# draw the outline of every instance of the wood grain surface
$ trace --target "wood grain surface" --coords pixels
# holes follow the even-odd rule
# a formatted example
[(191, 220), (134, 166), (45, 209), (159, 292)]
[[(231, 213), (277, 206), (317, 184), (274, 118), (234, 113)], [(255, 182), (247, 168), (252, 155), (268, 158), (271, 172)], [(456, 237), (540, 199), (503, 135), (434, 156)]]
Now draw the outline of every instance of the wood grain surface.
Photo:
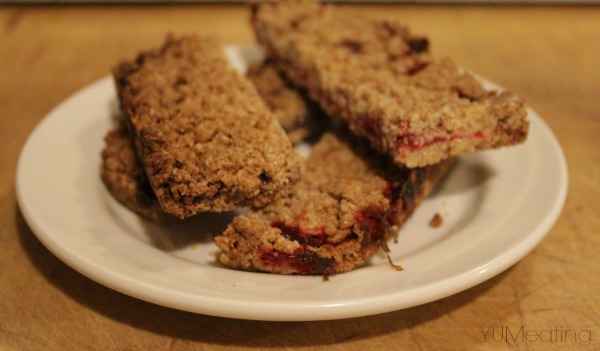
[[(112, 66), (121, 59), (132, 56), (140, 49), (157, 45), (167, 33), (216, 33), (227, 43), (253, 43), (245, 5), (180, 5), (97, 6), (1, 6), (0, 16), (0, 350), (245, 350), (254, 348), (315, 350), (325, 348), (350, 350), (600, 350), (600, 120), (600, 7), (492, 6), (361, 5), (367, 13), (397, 17), (409, 24), (414, 32), (429, 35), (435, 56), (450, 56), (462, 65), (522, 95), (553, 129), (565, 152), (570, 174), (569, 191), (564, 210), (544, 241), (526, 258), (502, 274), (462, 293), (425, 305), (386, 314), (335, 321), (281, 323), (235, 320), (187, 313), (146, 303), (116, 292), (82, 276), (56, 258), (36, 239), (20, 213), (15, 197), (15, 171), (19, 153), (32, 129), (52, 108), (79, 89), (108, 74)], [(520, 330), (541, 333), (536, 339), (514, 341), (501, 335), (518, 334)], [(552, 338), (563, 331), (574, 331), (565, 338)]]

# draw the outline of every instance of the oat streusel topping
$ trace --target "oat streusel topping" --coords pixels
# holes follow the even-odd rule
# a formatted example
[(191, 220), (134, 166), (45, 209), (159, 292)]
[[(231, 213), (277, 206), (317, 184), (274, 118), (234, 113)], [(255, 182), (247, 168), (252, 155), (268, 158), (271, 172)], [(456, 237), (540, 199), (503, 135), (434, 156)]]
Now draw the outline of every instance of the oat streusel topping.
[(225, 211), (244, 206), (259, 207), (266, 205), (276, 192), (299, 178), (300, 167), (299, 158), (285, 133), (250, 81), (231, 67), (223, 55), (223, 48), (216, 38), (208, 36), (191, 36), (179, 37), (169, 36), (162, 47), (142, 53), (134, 60), (121, 63), (114, 71), (118, 92), (138, 155), (163, 210), (182, 218), (203, 211)]

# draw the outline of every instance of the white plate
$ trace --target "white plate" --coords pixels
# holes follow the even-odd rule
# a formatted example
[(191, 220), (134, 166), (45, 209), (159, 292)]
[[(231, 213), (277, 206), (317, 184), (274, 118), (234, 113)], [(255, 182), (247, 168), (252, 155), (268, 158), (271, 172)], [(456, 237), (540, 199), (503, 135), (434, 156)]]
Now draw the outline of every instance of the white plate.
[[(17, 170), (17, 194), (20, 207), (25, 219), (41, 242), (59, 258), (84, 275), (115, 290), (153, 303), (187, 311), (225, 317), (264, 320), (323, 320), (371, 315), (405, 308), (433, 301), (464, 290), (488, 279), (506, 269), (528, 254), (544, 237), (560, 213), (567, 192), (567, 171), (563, 154), (557, 141), (548, 127), (534, 111), (529, 110), (530, 134), (526, 143), (519, 146), (462, 157), (450, 176), (434, 194), (424, 202), (401, 231), (398, 244), (390, 243), (394, 263), (404, 266), (402, 273), (392, 269), (384, 256), (376, 256), (368, 266), (332, 277), (325, 283), (321, 277), (287, 276), (237, 271), (223, 267), (215, 259), (216, 246), (211, 242), (211, 235), (219, 232), (231, 218), (231, 214), (205, 215), (177, 224), (158, 226), (142, 220), (125, 209), (108, 195), (99, 177), (100, 154), (105, 133), (110, 129), (117, 112), (117, 102), (111, 78), (107, 77), (78, 92), (55, 109), (37, 126), (22, 151)], [(228, 52), (236, 67), (243, 70), (247, 61), (257, 57), (257, 50), (230, 47)], [(427, 224), (437, 212), (444, 218), (443, 226), (434, 229)]]

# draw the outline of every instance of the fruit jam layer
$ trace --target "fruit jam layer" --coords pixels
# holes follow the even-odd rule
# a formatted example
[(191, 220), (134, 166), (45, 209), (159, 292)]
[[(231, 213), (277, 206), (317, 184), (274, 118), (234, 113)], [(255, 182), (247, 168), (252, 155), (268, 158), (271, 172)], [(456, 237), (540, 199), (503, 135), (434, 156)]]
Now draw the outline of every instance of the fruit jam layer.
[(400, 180), (388, 182), (382, 194), (388, 199), (390, 204), (386, 209), (373, 205), (367, 207), (356, 212), (354, 216), (354, 223), (352, 231), (340, 242), (331, 242), (326, 234), (323, 225), (307, 228), (295, 223), (286, 223), (282, 221), (271, 221), (271, 227), (279, 229), (284, 237), (289, 240), (297, 242), (301, 245), (292, 254), (270, 249), (260, 253), (260, 263), (266, 267), (288, 268), (299, 274), (307, 275), (312, 274), (328, 274), (335, 271), (336, 262), (332, 259), (319, 256), (315, 250), (324, 245), (338, 246), (346, 242), (362, 238), (360, 244), (361, 250), (366, 250), (374, 245), (379, 245), (388, 238), (392, 228), (399, 224), (400, 212), (411, 212), (414, 207), (415, 199), (421, 192), (421, 186), (424, 180), (424, 171), (412, 171), (404, 181)]
[(309, 252), (303, 247), (298, 247), (292, 254), (280, 252), (275, 250), (265, 250), (260, 255), (260, 263), (266, 267), (284, 267), (293, 269), (295, 273), (303, 275), (328, 274), (331, 274), (333, 271), (335, 260), (321, 257), (316, 252)]
[(424, 138), (422, 135), (414, 134), (406, 134), (398, 137), (397, 148), (400, 149), (407, 149), (412, 152), (420, 150), (440, 143), (449, 142), (457, 140), (464, 140), (469, 141), (479, 139), (483, 141), (486, 141), (490, 139), (490, 134), (481, 131), (471, 133), (454, 132), (446, 135), (438, 135), (428, 139)]
[(288, 224), (281, 221), (275, 221), (271, 223), (271, 227), (277, 228), (286, 239), (297, 242), (302, 246), (295, 250), (293, 254), (286, 253), (273, 250), (267, 250), (261, 253), (260, 260), (262, 264), (268, 267), (283, 267), (290, 268), (299, 274), (327, 274), (333, 272), (335, 260), (322, 257), (313, 251), (324, 245), (338, 246), (346, 242), (359, 239), (358, 230), (362, 234), (361, 249), (365, 249), (371, 245), (377, 244), (386, 238), (389, 227), (387, 220), (388, 211), (375, 206), (371, 206), (366, 209), (357, 211), (354, 217), (355, 223), (351, 232), (340, 242), (331, 242), (324, 232), (324, 226), (319, 226), (315, 228), (304, 228), (296, 224)]

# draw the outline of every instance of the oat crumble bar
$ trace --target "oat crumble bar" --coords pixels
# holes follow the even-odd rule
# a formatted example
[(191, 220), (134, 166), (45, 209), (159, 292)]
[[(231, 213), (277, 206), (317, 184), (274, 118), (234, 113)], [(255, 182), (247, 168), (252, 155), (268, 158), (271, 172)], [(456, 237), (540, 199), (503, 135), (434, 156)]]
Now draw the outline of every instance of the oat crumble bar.
[(322, 5), (312, 0), (284, 0), (276, 2), (262, 2), (254, 4), (252, 19), (257, 38), (272, 61), (296, 84), (306, 89), (328, 114), (345, 120), (352, 131), (369, 139), (375, 148), (392, 156), (396, 163), (412, 167), (430, 165), (450, 157), (481, 150), (516, 144), (525, 141), (528, 130), (525, 105), (522, 99), (509, 92), (486, 91), (472, 75), (461, 70), (449, 59), (435, 59), (428, 53), (428, 39), (411, 35), (407, 27), (396, 21), (375, 19), (331, 5)]
[(250, 81), (232, 68), (224, 57), (222, 45), (213, 36), (168, 36), (162, 47), (142, 53), (134, 60), (121, 63), (113, 71), (119, 97), (136, 150), (154, 192), (163, 210), (180, 218), (187, 217), (203, 211), (225, 211), (244, 206), (259, 207), (266, 205), (274, 194), (299, 178), (300, 160), (285, 133), (265, 104)]
[(300, 181), (279, 193), (275, 201), (264, 208), (235, 218), (222, 235), (216, 237), (215, 241), (220, 250), (220, 262), (237, 269), (285, 274), (314, 274), (329, 275), (349, 271), (364, 264), (399, 227), (427, 195), (449, 168), (452, 160), (447, 160), (429, 167), (411, 169), (396, 166), (387, 158), (374, 151), (366, 142), (352, 137), (347, 133), (326, 133), (316, 145), (305, 163), (305, 169)]
[[(144, 170), (139, 161), (135, 151), (132, 138), (130, 138), (124, 121), (119, 121), (114, 129), (109, 131), (105, 137), (105, 146), (102, 154), (101, 177), (112, 196), (132, 211), (148, 219), (155, 221), (163, 221), (167, 215), (163, 212), (150, 185)], [(287, 84), (268, 62), (262, 62), (255, 65), (248, 71), (247, 75), (257, 88), (258, 92), (283, 126), (292, 142), (300, 142), (321, 132), (324, 127), (322, 121), (327, 120), (323, 116), (313, 117), (320, 112), (316, 108), (306, 101), (304, 95), (290, 88)]]

